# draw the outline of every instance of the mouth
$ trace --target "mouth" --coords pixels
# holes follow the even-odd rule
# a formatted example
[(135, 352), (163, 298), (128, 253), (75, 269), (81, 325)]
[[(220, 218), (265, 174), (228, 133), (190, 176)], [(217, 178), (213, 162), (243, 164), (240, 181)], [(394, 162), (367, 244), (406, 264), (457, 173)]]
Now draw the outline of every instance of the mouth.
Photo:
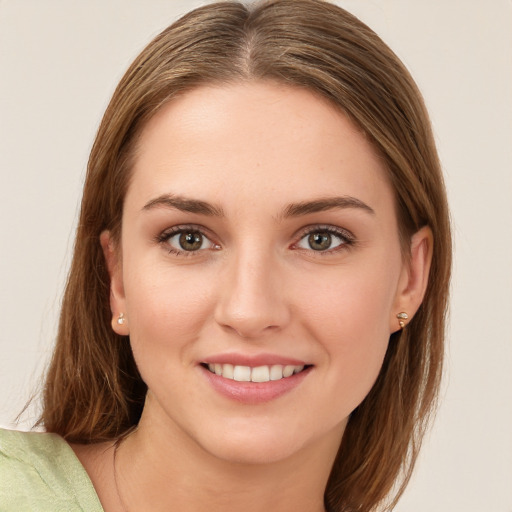
[(210, 363), (205, 362), (200, 364), (210, 372), (218, 376), (224, 377), (226, 379), (242, 382), (265, 383), (265, 382), (278, 381), (289, 378), (306, 370), (313, 365), (264, 365), (253, 367), (249, 366), (235, 365), (232, 364)]

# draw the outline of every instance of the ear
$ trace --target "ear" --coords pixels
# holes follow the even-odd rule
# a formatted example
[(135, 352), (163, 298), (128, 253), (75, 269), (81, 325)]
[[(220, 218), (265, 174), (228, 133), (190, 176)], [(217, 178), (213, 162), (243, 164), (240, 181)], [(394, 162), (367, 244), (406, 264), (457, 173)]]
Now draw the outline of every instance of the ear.
[(426, 226), (415, 233), (411, 238), (409, 260), (404, 261), (400, 277), (395, 300), (394, 307), (390, 321), (390, 333), (394, 332), (400, 329), (399, 320), (396, 315), (402, 312), (406, 313), (408, 318), (404, 320), (405, 325), (409, 322), (417, 311), (421, 304), (426, 291), (431, 263), (433, 248), (433, 236), (430, 227)]
[(112, 328), (117, 334), (125, 336), (129, 335), (128, 319), (126, 317), (126, 313), (122, 266), (121, 256), (119, 247), (113, 241), (110, 231), (105, 230), (100, 234), (100, 242), (103, 252), (110, 279), (110, 306), (112, 314), (112, 320), (111, 322)]

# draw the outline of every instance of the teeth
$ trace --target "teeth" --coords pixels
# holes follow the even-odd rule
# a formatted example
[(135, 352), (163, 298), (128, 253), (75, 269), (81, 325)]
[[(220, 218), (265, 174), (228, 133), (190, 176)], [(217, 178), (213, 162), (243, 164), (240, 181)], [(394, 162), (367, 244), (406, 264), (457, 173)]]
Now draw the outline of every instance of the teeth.
[(234, 366), (233, 379), (236, 381), (242, 381), (246, 382), (251, 381), (251, 368), (246, 366)]
[(283, 377), (290, 377), (294, 372), (294, 366), (288, 365), (283, 368)]
[(274, 381), (275, 380), (279, 380), (283, 378), (283, 366), (279, 365), (273, 365), (270, 369), (270, 380)]
[(229, 379), (234, 379), (234, 366), (230, 364), (225, 364), (223, 365), (222, 366), (222, 376)]
[(261, 367), (256, 367), (252, 369), (251, 374), (251, 381), (254, 382), (268, 382), (270, 379), (270, 371), (268, 366), (259, 366)]
[(241, 382), (265, 382), (274, 381), (289, 377), (300, 372), (304, 369), (303, 365), (296, 366), (292, 365), (284, 365), (261, 366), (252, 368), (248, 366), (242, 366), (227, 364), (209, 363), (208, 368), (211, 372), (223, 377), (229, 379)]

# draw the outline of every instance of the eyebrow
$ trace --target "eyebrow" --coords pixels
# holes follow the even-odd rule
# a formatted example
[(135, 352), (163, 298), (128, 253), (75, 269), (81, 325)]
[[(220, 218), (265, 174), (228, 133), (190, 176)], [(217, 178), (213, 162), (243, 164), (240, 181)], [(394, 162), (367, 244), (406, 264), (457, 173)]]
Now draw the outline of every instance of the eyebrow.
[[(330, 197), (296, 203), (292, 203), (286, 206), (278, 217), (280, 219), (303, 216), (310, 214), (329, 210), (340, 209), (359, 209), (373, 215), (376, 213), (372, 208), (362, 201), (352, 196), (342, 196), (340, 197)], [(170, 194), (165, 194), (149, 201), (144, 205), (143, 210), (150, 210), (161, 207), (175, 209), (185, 212), (209, 216), (224, 217), (224, 210), (219, 206), (203, 201)]]
[(308, 201), (289, 204), (283, 211), (282, 218), (286, 218), (302, 216), (314, 213), (337, 209), (359, 209), (375, 216), (375, 211), (368, 205), (362, 201), (352, 196), (342, 196), (340, 197), (329, 197)]
[(143, 210), (150, 210), (161, 207), (175, 209), (185, 212), (209, 216), (216, 216), (221, 217), (225, 215), (222, 208), (203, 201), (170, 194), (165, 194), (149, 201), (149, 202), (144, 205)]

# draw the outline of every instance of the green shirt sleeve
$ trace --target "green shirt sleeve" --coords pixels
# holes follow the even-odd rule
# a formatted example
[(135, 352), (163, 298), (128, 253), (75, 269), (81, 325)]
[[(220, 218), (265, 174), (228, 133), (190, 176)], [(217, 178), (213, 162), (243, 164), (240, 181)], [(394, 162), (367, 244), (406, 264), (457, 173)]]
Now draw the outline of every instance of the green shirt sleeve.
[(56, 434), (32, 432), (21, 432), (0, 429), (0, 512), (104, 512), (93, 486), (84, 468), (66, 441)]

